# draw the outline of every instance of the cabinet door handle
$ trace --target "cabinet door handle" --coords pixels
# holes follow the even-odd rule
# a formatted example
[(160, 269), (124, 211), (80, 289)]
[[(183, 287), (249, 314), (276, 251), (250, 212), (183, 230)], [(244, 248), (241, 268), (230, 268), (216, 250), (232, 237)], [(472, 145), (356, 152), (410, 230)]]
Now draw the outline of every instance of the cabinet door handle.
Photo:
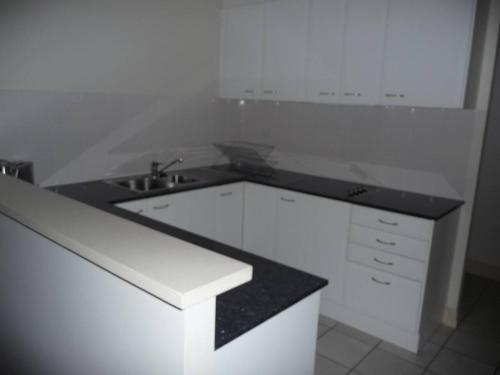
[(396, 242), (389, 242), (382, 240), (378, 238), (377, 237), (376, 241), (381, 244), (383, 245), (390, 246), (396, 246)]
[(374, 277), (372, 277), (371, 280), (376, 283), (387, 286), (391, 285), (391, 282), (381, 281), (377, 279)]
[(223, 197), (232, 196), (233, 192), (231, 191), (227, 192), (220, 193), (220, 197)]
[(255, 90), (249, 89), (247, 89), (243, 91), (245, 92), (243, 93), (248, 94), (255, 94)]
[(167, 204), (159, 206), (153, 206), (153, 209), (156, 210), (160, 210), (168, 208), (170, 205), (168, 202)]
[(401, 98), (405, 98), (405, 94), (389, 93), (385, 93), (385, 97), (388, 98), (397, 98), (397, 97)]
[(294, 203), (295, 201), (295, 199), (286, 198), (284, 197), (279, 198), (281, 199), (281, 201), (290, 203)]
[(395, 264), (392, 262), (386, 262), (382, 261), (375, 257), (374, 260), (377, 263), (387, 266), (392, 266)]
[(134, 213), (138, 214), (142, 214), (144, 211), (145, 210), (141, 209), (137, 211), (134, 211)]
[(389, 222), (379, 218), (378, 221), (380, 223), (386, 225), (394, 226), (398, 226), (400, 224), (397, 222)]

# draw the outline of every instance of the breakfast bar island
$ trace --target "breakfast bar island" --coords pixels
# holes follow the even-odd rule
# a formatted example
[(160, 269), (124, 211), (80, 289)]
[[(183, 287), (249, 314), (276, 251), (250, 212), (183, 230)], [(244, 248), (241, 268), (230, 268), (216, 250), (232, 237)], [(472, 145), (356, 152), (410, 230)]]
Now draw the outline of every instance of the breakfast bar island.
[(1, 284), (0, 343), (4, 349), (0, 367), (11, 373), (66, 374), (223, 374), (313, 374), (320, 290), (327, 284), (326, 280), (214, 241), (113, 207), (99, 208), (100, 203), (88, 199), (87, 204), (6, 176), (0, 176), (1, 199), (0, 204), (0, 278)]

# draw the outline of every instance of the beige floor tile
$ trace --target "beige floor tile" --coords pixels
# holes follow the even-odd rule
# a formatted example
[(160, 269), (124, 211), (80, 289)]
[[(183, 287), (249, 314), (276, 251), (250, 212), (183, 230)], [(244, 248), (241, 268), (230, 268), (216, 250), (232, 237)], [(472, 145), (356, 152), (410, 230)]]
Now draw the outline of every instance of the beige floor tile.
[(441, 346), (445, 344), (445, 343), (454, 331), (454, 329), (443, 325), (442, 324), (430, 338), (429, 341), (434, 344), (439, 345)]
[(441, 348), (441, 347), (435, 344), (431, 343), (427, 343), (421, 348), (417, 354), (411, 352), (399, 347), (392, 344), (386, 342), (382, 342), (378, 348), (385, 351), (389, 352), (418, 366), (423, 368), (427, 366), (435, 357)]
[(336, 362), (349, 368), (353, 367), (360, 362), (362, 358), (372, 350), (373, 346), (367, 344), (348, 336), (334, 330), (331, 330), (318, 340), (317, 347), (317, 352), (322, 355)]
[(362, 331), (342, 323), (338, 323), (335, 327), (334, 330), (335, 330), (344, 334), (345, 334), (370, 345), (375, 345), (382, 341), (380, 339)]
[(331, 329), (331, 328), (327, 326), (320, 323), (318, 325), (317, 336), (318, 338), (325, 334), (327, 331)]
[(356, 367), (356, 371), (363, 375), (422, 375), (423, 369), (395, 355), (377, 348), (373, 351)]
[(430, 370), (442, 375), (493, 375), (495, 370), (494, 367), (474, 360), (460, 354), (447, 349), (443, 349), (435, 360), (431, 363)]
[(328, 327), (334, 327), (338, 322), (335, 320), (331, 318), (320, 314), (319, 317), (319, 323)]
[(496, 366), (500, 360), (500, 342), (465, 333), (460, 331), (456, 331), (447, 343), (446, 347), (455, 351), (466, 355), (471, 358), (490, 365)]
[(321, 356), (317, 355), (316, 357), (315, 370), (315, 375), (344, 375), (348, 373), (349, 369)]

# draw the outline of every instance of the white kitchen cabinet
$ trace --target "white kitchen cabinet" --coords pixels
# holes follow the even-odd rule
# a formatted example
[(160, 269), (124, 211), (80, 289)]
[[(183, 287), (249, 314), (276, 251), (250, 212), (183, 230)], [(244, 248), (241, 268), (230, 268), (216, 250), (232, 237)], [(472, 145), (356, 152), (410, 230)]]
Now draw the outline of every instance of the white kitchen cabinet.
[(215, 209), (215, 201), (214, 197), (215, 189), (211, 188), (207, 188), (180, 193), (172, 194), (151, 198), (148, 201), (147, 216), (151, 218), (171, 225), (203, 236), (209, 238), (213, 238), (215, 231), (215, 223), (214, 219)]
[(388, 0), (349, 0), (347, 4), (342, 71), (341, 102), (347, 104), (378, 104), (381, 85), (384, 57), (384, 46)]
[(115, 205), (115, 206), (123, 209), (137, 214), (146, 215), (147, 213), (148, 204), (147, 203), (147, 199), (141, 199), (143, 200), (138, 200), (120, 203)]
[(305, 194), (292, 192), (284, 190), (278, 190), (276, 230), (276, 260), (282, 263), (325, 278), (329, 280), (329, 284), (323, 291), (323, 298), (340, 303), (342, 298), (344, 276), (350, 217), (350, 204)]
[(420, 309), (422, 285), (420, 283), (353, 263), (348, 262), (346, 272), (346, 281), (345, 304), (350, 307), (365, 314), (381, 320), (395, 327), (411, 331), (415, 331), (417, 326)]
[(340, 91), (342, 59), (346, 6), (347, 0), (310, 0), (310, 7), (308, 49), (307, 86), (307, 99), (314, 102), (332, 103), (336, 103), (340, 101)]
[(215, 188), (215, 240), (229, 245), (234, 247), (241, 248), (242, 244), (243, 219), (244, 185), (243, 183), (237, 183), (235, 184), (225, 185)]
[(390, 0), (387, 31), (386, 51), (382, 89), (382, 103), (390, 105), (404, 105), (434, 107), (462, 108), (463, 105), (467, 76), (476, 0)]
[(243, 236), (243, 249), (247, 251), (272, 260), (275, 260), (275, 233), (276, 211), (276, 198), (277, 196), (276, 189), (262, 185), (251, 183), (245, 183), (244, 203)]
[(265, 26), (262, 74), (262, 99), (294, 101), (305, 100), (305, 82), (307, 51), (308, 13), (308, 0), (278, 0), (265, 3), (264, 8), (264, 28)]
[(246, 4), (223, 8), (221, 14), (221, 38), (220, 89), (221, 97), (230, 98), (241, 98), (254, 99), (259, 97), (260, 93), (261, 70), (263, 47), (264, 4)]

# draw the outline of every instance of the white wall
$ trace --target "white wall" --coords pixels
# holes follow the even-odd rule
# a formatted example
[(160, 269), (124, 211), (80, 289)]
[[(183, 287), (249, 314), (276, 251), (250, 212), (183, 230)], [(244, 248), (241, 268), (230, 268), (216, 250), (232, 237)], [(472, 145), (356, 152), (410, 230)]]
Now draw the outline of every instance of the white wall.
[(486, 130), (475, 203), (475, 207), (472, 217), (471, 231), (468, 249), (468, 269), (472, 272), (488, 277), (500, 280), (500, 252), (498, 248), (497, 232), (500, 227), (500, 217), (498, 213), (500, 206), (500, 199), (498, 193), (500, 189), (500, 170), (498, 164), (500, 157), (500, 150), (497, 143), (500, 138), (500, 64), (498, 53), (495, 69), (495, 74)]
[(145, 171), (151, 158), (167, 158), (181, 153), (190, 164), (205, 163), (212, 158), (210, 143), (214, 140), (236, 137), (234, 132), (220, 128), (216, 118), (218, 105), (213, 99), (217, 91), (218, 78), (219, 0), (111, 0), (105, 1), (49, 0), (45, 1), (21, 0), (0, 3), (0, 139), (0, 158), (27, 159), (35, 161), (37, 182), (51, 184)]
[(257, 101), (246, 101), (243, 106), (236, 101), (224, 101), (223, 119), (229, 124), (240, 126), (243, 140), (275, 145), (278, 151), (273, 156), (282, 168), (290, 169), (371, 184), (396, 188), (439, 196), (458, 198), (463, 197), (465, 188), (465, 170), (467, 166), (471, 139), (476, 113), (472, 110), (451, 110), (397, 107), (365, 106), (347, 106), (322, 104)]

